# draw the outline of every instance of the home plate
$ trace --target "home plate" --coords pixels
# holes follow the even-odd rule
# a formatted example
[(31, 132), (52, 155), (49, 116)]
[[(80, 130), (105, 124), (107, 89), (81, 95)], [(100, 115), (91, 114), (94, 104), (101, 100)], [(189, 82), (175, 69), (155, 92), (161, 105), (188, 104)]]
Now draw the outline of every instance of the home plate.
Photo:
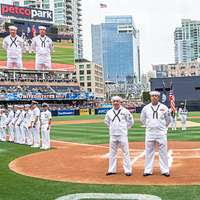
[(110, 199), (119, 200), (160, 200), (162, 199), (156, 196), (143, 194), (117, 194), (99, 193), (81, 193), (79, 194), (73, 194), (64, 196), (56, 199), (57, 200), (79, 200), (88, 199), (86, 200), (93, 199), (97, 199), (112, 200)]

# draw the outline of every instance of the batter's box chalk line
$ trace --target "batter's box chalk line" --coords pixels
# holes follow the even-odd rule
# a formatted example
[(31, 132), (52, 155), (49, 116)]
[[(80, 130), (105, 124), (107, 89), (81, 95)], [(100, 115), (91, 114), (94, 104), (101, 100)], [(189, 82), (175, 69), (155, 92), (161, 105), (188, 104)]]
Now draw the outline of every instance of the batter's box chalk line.
[(74, 194), (68, 195), (61, 197), (60, 197), (55, 200), (81, 200), (88, 199), (86, 200), (93, 199), (101, 199), (107, 200), (105, 199), (112, 200), (110, 199), (119, 200), (161, 200), (161, 198), (156, 196), (143, 194), (121, 194), (97, 193), (82, 193), (78, 194)]

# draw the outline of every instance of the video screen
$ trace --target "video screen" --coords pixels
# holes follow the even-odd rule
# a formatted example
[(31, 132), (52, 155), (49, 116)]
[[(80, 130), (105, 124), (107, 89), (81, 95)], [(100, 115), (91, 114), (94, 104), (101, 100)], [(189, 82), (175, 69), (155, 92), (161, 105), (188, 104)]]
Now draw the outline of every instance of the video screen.
[[(5, 4), (0, 4), (0, 68), (34, 70), (45, 70), (74, 71), (74, 38), (73, 29), (72, 25), (56, 25), (54, 22), (53, 12), (49, 10), (45, 10), (29, 7), (23, 7)], [(14, 34), (15, 30), (17, 27), (16, 34)]]

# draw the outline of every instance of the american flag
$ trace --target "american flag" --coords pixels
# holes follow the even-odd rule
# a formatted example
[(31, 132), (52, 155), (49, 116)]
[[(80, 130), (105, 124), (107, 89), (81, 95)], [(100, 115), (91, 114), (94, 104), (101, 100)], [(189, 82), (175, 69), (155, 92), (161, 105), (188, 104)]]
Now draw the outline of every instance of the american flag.
[(100, 3), (100, 8), (107, 8), (107, 5), (103, 3)]
[(173, 90), (173, 84), (171, 81), (170, 87), (169, 98), (169, 102), (171, 110), (171, 111), (175, 112), (176, 111), (175, 104), (175, 98)]

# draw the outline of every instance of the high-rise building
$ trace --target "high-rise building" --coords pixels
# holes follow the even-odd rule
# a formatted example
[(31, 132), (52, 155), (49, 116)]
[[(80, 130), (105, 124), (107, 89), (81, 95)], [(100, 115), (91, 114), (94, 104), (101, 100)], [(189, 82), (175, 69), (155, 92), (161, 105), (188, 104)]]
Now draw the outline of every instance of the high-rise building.
[(109, 16), (105, 18), (105, 22), (98, 25), (92, 25), (91, 29), (92, 31), (92, 58), (94, 62), (103, 66), (104, 70), (105, 80), (110, 81), (119, 82), (123, 82), (132, 77), (132, 79), (139, 78), (139, 32), (136, 28), (134, 24), (132, 16)]
[(70, 32), (74, 34), (74, 39), (75, 55), (75, 59), (81, 59), (83, 58), (83, 54), (82, 27), (82, 0), (11, 0), (10, 4), (11, 3), (17, 6), (28, 6), (43, 9), (52, 10), (54, 14), (54, 23), (58, 25), (63, 31), (63, 33), (70, 33)]
[(104, 99), (105, 96), (104, 91), (105, 88), (103, 71), (103, 67), (93, 62), (89, 61), (85, 59), (77, 59), (75, 63), (75, 71), (73, 75), (73, 78), (77, 80), (83, 90), (85, 91), (94, 93), (95, 97), (98, 99)]
[(175, 49), (175, 62), (178, 63), (185, 63), (194, 61), (199, 59), (200, 57), (200, 21), (195, 21), (188, 19), (182, 19), (182, 26), (176, 28), (174, 33)]

